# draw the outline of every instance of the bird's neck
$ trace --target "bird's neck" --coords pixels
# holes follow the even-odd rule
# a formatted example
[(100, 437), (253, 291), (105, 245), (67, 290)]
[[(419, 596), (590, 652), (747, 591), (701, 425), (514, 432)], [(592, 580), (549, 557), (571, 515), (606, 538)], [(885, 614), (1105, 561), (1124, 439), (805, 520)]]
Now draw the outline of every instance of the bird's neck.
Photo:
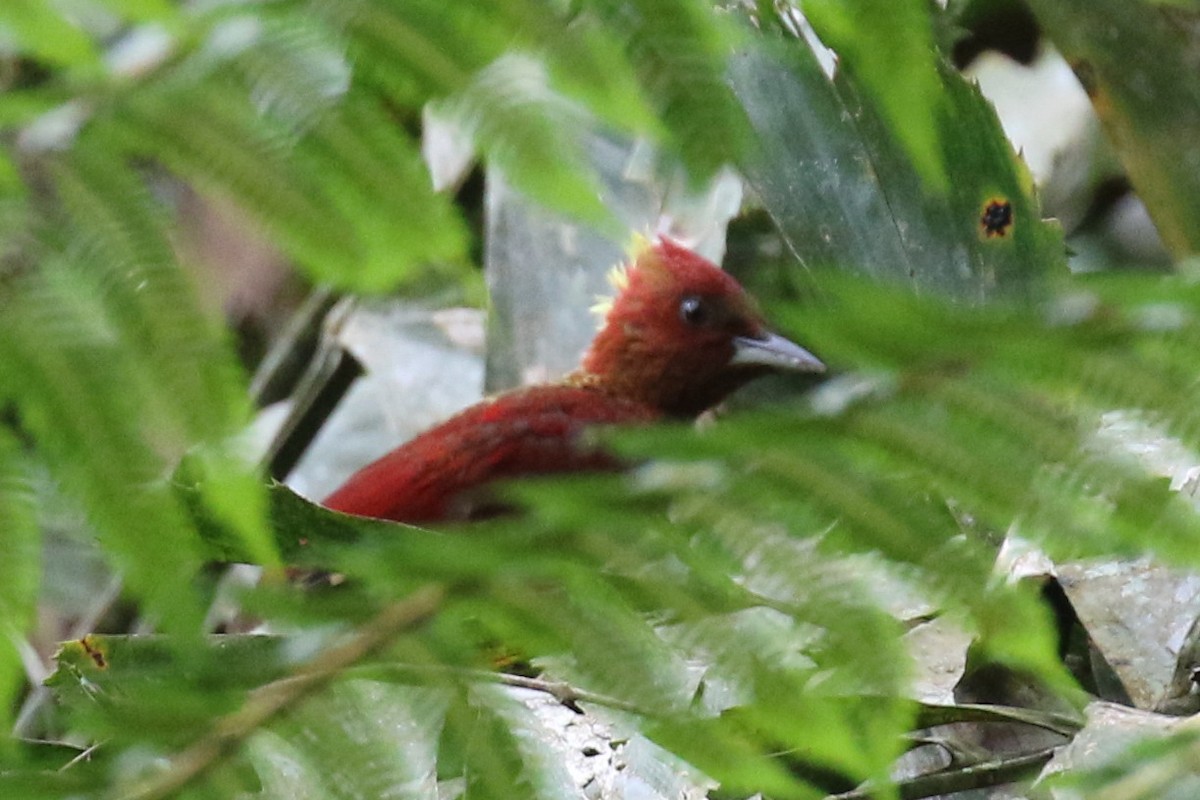
[(623, 402), (630, 402), (644, 406), (652, 416), (663, 418), (693, 419), (705, 410), (710, 403), (692, 404), (686, 396), (667, 391), (669, 387), (663, 382), (640, 380), (637, 376), (619, 372), (615, 374), (599, 373), (580, 368), (563, 378), (565, 384), (575, 387), (587, 389)]
[(562, 378), (564, 384), (576, 388), (586, 389), (625, 402), (631, 402), (643, 405), (653, 412), (654, 416), (662, 416), (666, 413), (658, 405), (655, 398), (637, 390), (637, 385), (626, 381), (614, 380), (612, 376), (590, 371), (585, 368), (580, 368)]

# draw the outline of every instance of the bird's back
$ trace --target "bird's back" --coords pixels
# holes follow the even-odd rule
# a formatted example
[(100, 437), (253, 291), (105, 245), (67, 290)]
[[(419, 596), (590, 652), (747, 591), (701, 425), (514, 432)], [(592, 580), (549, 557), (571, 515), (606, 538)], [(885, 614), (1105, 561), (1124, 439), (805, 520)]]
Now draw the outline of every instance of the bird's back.
[(520, 476), (617, 468), (619, 464), (611, 455), (581, 440), (584, 430), (593, 426), (648, 422), (661, 416), (656, 410), (641, 403), (612, 396), (595, 387), (561, 384), (516, 390), (472, 406), (360, 470), (323, 502), (327, 507), (346, 513), (412, 523), (470, 519), (482, 516), (495, 507), (485, 489), (493, 481)]

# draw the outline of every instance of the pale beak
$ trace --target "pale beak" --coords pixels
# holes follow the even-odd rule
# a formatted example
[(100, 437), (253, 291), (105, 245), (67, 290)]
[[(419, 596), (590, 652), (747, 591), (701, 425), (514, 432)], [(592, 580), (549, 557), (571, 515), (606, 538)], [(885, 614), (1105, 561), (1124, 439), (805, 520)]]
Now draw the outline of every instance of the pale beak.
[(789, 371), (799, 372), (822, 373), (826, 368), (823, 362), (808, 351), (787, 339), (772, 333), (766, 333), (757, 338), (743, 336), (735, 337), (733, 341), (735, 352), (729, 363), (733, 365), (754, 365)]

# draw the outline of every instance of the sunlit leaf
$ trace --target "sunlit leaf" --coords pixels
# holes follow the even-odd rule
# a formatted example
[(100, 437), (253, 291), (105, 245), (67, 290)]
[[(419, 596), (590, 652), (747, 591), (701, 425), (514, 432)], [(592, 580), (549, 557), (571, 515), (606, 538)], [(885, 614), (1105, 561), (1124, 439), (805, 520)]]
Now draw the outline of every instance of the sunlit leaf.
[(69, 67), (81, 67), (94, 66), (98, 60), (98, 53), (90, 37), (77, 23), (69, 18), (52, 5), (34, 0), (13, 0), (0, 7), (0, 29), (16, 39), (16, 43), (21, 50), (35, 56)]

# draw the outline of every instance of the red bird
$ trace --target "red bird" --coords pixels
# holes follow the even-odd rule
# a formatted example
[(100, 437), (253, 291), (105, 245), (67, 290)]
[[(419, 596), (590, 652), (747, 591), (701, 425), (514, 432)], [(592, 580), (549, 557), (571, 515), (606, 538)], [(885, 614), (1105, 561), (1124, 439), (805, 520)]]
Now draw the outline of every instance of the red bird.
[(638, 251), (631, 266), (616, 275), (617, 294), (579, 369), (555, 383), (513, 390), (474, 405), (366, 466), (324, 501), (327, 508), (357, 515), (414, 523), (469, 519), (487, 510), (484, 487), (496, 480), (525, 475), (612, 469), (620, 465), (610, 454), (585, 444), (583, 432), (593, 426), (647, 423), (665, 418), (690, 419), (713, 406), (750, 379), (774, 370), (821, 372), (825, 366), (808, 351), (769, 331), (751, 298), (733, 278), (712, 263), (677, 243), (663, 239)]

